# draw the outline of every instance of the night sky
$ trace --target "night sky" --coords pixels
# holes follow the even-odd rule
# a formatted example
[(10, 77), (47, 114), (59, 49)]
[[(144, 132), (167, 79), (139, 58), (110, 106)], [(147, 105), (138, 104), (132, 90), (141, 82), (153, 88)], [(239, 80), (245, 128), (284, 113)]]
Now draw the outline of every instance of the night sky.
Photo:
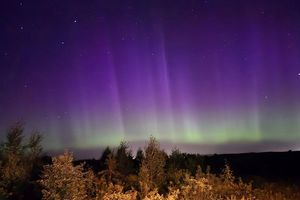
[(4, 0), (0, 2), (0, 138), (3, 138), (9, 126), (18, 120), (25, 122), (28, 135), (33, 128), (39, 130), (44, 136), (43, 144), (46, 151), (58, 151), (68, 148), (78, 151), (88, 157), (100, 155), (96, 149), (116, 145), (123, 139), (130, 142), (132, 148), (143, 147), (150, 135), (155, 136), (167, 151), (177, 145), (182, 151), (206, 153), (300, 150), (300, 1), (296, 0), (168, 0), (164, 1), (128, 0), (119, 1), (73, 0), (26, 0), (22, 1)]

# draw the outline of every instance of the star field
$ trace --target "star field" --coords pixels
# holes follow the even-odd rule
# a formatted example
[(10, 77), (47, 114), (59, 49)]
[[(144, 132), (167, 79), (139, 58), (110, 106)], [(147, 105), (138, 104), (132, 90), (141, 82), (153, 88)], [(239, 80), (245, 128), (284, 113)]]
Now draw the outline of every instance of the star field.
[(129, 141), (133, 147), (142, 146), (150, 135), (157, 137), (168, 151), (175, 145), (188, 152), (211, 153), (263, 151), (300, 150), (300, 4), (297, 0), (276, 1), (240, 1), (234, 0), (176, 1), (70, 1), (46, 0), (44, 1), (1, 1), (0, 15), (0, 137), (5, 136), (5, 130), (14, 122), (20, 120), (25, 122), (28, 129), (38, 129), (44, 134), (44, 145), (46, 150), (62, 150), (66, 148), (85, 150), (117, 145), (122, 139)]

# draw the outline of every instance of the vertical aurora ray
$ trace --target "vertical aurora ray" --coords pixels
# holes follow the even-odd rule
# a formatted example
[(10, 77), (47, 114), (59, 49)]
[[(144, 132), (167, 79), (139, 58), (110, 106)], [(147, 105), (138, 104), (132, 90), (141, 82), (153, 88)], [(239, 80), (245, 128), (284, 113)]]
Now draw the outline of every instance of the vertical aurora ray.
[[(142, 144), (152, 134), (163, 143), (185, 146), (188, 151), (209, 153), (235, 151), (277, 150), (300, 149), (300, 143), (300, 13), (300, 3), (292, 0), (282, 1), (224, 1), (219, 0), (190, 2), (175, 0), (171, 5), (168, 1), (159, 2), (123, 1), (116, 5), (108, 1), (84, 3), (75, 0), (67, 11), (66, 4), (60, 2), (28, 4), (16, 16), (4, 17), (0, 24), (3, 28), (0, 39), (0, 94), (0, 129), (2, 138), (8, 125), (17, 120), (25, 121), (29, 129), (36, 128), (44, 134), (45, 150), (61, 150), (65, 148), (86, 149), (101, 148), (107, 145), (116, 146), (123, 138), (135, 145)], [(24, 30), (12, 31), (17, 26), (12, 24), (16, 21), (24, 23)], [(38, 19), (33, 13), (40, 15)], [(28, 18), (23, 17), (24, 12)]]

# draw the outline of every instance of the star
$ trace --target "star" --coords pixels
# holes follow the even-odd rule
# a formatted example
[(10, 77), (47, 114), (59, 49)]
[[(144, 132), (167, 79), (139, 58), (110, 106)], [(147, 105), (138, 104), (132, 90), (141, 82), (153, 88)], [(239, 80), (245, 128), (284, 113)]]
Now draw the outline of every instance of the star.
[(19, 5), (22, 6), (23, 6), (23, 2), (20, 2)]
[(22, 26), (20, 26), (20, 29), (23, 30), (25, 28)]
[(60, 44), (63, 45), (66, 43), (63, 41), (61, 41)]
[(23, 87), (25, 88), (28, 88), (28, 85), (26, 84), (25, 83)]
[(300, 72), (299, 71), (298, 76), (300, 76)]
[(75, 18), (73, 22), (76, 23), (79, 21), (76, 19)]

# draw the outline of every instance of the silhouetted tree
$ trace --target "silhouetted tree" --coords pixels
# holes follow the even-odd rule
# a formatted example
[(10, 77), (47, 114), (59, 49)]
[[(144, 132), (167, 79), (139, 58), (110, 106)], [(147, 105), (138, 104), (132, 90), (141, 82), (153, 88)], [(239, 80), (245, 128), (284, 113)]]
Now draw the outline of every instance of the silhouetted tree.
[(141, 164), (143, 159), (144, 159), (144, 154), (142, 149), (140, 148), (139, 148), (136, 153), (136, 155), (134, 161), (135, 162), (134, 169), (135, 173), (138, 174), (140, 167)]
[(106, 168), (106, 164), (105, 164), (108, 157), (112, 152), (110, 148), (110, 147), (107, 146), (102, 153), (102, 154), (99, 160), (100, 162), (100, 170), (104, 170)]
[(182, 154), (178, 148), (174, 148), (176, 149), (173, 149), (167, 161), (167, 168), (170, 169), (175, 170), (184, 168), (184, 164), (185, 158), (184, 154)]
[(187, 173), (187, 170), (183, 170), (185, 169), (184, 164), (185, 166), (185, 154), (181, 153), (179, 149), (177, 148), (176, 148), (172, 150), (171, 154), (168, 158), (166, 164), (167, 174), (168, 182), (172, 183), (174, 185), (180, 185), (183, 181)]
[(135, 160), (136, 160), (141, 163), (144, 158), (144, 154), (142, 149), (140, 147), (137, 151), (135, 158)]
[(133, 173), (134, 167), (134, 162), (132, 154), (132, 152), (130, 151), (128, 143), (124, 141), (122, 141), (119, 146), (116, 153), (117, 169), (122, 175), (127, 176), (132, 173)]
[(1, 145), (0, 154), (1, 161), (0, 162), (0, 196), (13, 199), (18, 199), (23, 198), (26, 188), (30, 183), (29, 181), (31, 177), (33, 167), (38, 163), (42, 149), (40, 142), (41, 142), (41, 136), (37, 132), (31, 135), (28, 142), (24, 144), (24, 138), (23, 136), (24, 128), (22, 123), (18, 123), (11, 127), (8, 132), (6, 137), (6, 141)]

